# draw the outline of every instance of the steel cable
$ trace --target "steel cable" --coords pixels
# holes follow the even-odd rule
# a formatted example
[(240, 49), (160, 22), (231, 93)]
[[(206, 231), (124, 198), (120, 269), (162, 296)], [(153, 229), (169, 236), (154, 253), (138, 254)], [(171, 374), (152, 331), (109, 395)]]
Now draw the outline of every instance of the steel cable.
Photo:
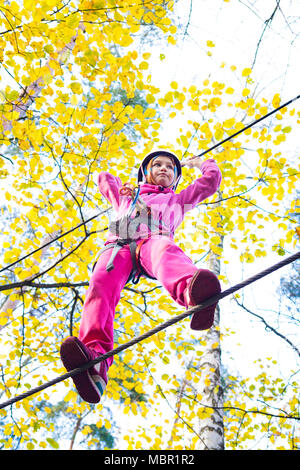
[(182, 320), (196, 312), (222, 299), (268, 275), (300, 258), (300, 251), (293, 255), (247, 279), (202, 302), (201, 304), (190, 308), (184, 312), (174, 317), (143, 334), (134, 338), (128, 342), (123, 344), (91, 361), (60, 376), (26, 392), (8, 400), (0, 404), (0, 410), (26, 398), (43, 390), (67, 379), (99, 363), (112, 356), (116, 355), (134, 345), (152, 336), (157, 333)]

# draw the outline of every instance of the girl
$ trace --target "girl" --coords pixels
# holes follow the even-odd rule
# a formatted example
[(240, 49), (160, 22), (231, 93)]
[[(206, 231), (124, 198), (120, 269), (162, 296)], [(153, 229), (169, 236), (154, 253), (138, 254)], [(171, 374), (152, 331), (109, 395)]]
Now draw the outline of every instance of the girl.
[[(121, 291), (129, 279), (137, 280), (141, 274), (157, 280), (162, 284), (176, 302), (186, 308), (197, 305), (221, 291), (220, 283), (214, 273), (205, 269), (197, 269), (191, 260), (173, 241), (174, 232), (183, 220), (185, 213), (216, 192), (221, 182), (221, 173), (214, 160), (210, 159), (203, 162), (200, 158), (195, 156), (183, 163), (190, 168), (196, 167), (201, 170), (202, 176), (181, 192), (175, 193), (181, 174), (181, 163), (173, 153), (164, 151), (152, 152), (144, 158), (138, 172), (138, 189), (136, 194), (131, 184), (122, 185), (121, 179), (106, 172), (101, 172), (98, 178), (99, 191), (112, 205), (117, 214), (117, 220), (110, 225), (108, 239), (95, 266), (86, 296), (78, 338), (68, 337), (61, 346), (61, 356), (64, 366), (69, 371), (113, 349), (113, 325), (115, 309), (120, 299)], [(98, 403), (107, 384), (107, 371), (113, 361), (111, 357), (91, 368), (74, 376), (73, 380), (80, 396), (89, 403)], [(213, 325), (216, 303), (193, 314), (190, 325), (193, 330), (209, 329)]]

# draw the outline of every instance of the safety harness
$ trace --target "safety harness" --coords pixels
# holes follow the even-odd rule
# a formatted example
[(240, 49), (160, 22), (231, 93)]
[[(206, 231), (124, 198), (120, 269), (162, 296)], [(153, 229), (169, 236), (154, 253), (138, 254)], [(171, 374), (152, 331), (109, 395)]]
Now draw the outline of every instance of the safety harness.
[[(150, 162), (160, 156), (166, 156), (172, 159), (174, 163), (174, 178), (172, 190), (175, 190), (181, 177), (181, 164), (176, 155), (168, 151), (162, 150), (158, 150), (147, 155), (144, 159), (138, 171), (138, 182), (139, 186), (133, 190), (122, 187), (120, 193), (131, 196), (132, 201), (127, 214), (115, 221), (111, 222), (108, 228), (110, 233), (116, 236), (118, 240), (106, 244), (97, 255), (99, 256), (104, 252), (112, 248), (112, 252), (106, 267), (108, 272), (114, 269), (114, 261), (118, 253), (124, 246), (129, 245), (133, 267), (127, 282), (131, 281), (132, 283), (137, 284), (142, 275), (154, 280), (142, 267), (140, 261), (140, 252), (142, 245), (154, 235), (161, 235), (170, 236), (175, 235), (162, 223), (162, 214), (160, 214), (159, 220), (155, 220), (151, 214), (151, 210), (139, 196), (140, 190), (140, 185), (148, 179), (146, 177), (149, 170), (148, 165)], [(143, 235), (140, 231), (141, 226), (147, 229), (147, 233)], [(134, 210), (136, 211), (133, 217)]]
[[(161, 219), (155, 220), (151, 214), (151, 210), (139, 196), (139, 189), (135, 188), (136, 194), (132, 195), (133, 200), (128, 213), (119, 219), (111, 222), (108, 228), (110, 233), (118, 237), (117, 240), (106, 244), (100, 251), (97, 257), (106, 251), (112, 248), (112, 253), (106, 267), (107, 272), (111, 271), (114, 267), (114, 261), (117, 255), (122, 248), (127, 245), (129, 246), (132, 260), (132, 270), (127, 282), (131, 281), (134, 285), (138, 283), (142, 275), (151, 279), (155, 279), (146, 272), (142, 267), (140, 261), (140, 252), (142, 245), (154, 235), (162, 235), (171, 236), (170, 231), (164, 225)], [(135, 216), (131, 215), (136, 208)], [(146, 234), (139, 230), (147, 230)]]

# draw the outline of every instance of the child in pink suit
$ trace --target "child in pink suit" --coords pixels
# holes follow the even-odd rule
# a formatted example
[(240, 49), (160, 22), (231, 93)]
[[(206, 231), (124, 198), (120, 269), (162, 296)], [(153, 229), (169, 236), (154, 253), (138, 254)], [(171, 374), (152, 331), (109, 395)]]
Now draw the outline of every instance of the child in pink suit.
[[(135, 262), (138, 266), (137, 270), (144, 275), (158, 280), (178, 304), (186, 308), (196, 305), (221, 291), (220, 283), (214, 273), (205, 269), (198, 269), (191, 260), (174, 242), (174, 232), (183, 220), (186, 212), (217, 191), (221, 181), (221, 172), (213, 159), (202, 162), (198, 156), (188, 159), (184, 164), (189, 167), (198, 167), (203, 175), (181, 192), (174, 193), (181, 175), (181, 164), (175, 154), (164, 151), (158, 151), (147, 155), (140, 168), (138, 176), (139, 184), (138, 193), (134, 199), (133, 187), (127, 184), (123, 185), (120, 179), (106, 172), (99, 173), (98, 184), (100, 192), (112, 205), (117, 214), (117, 221), (125, 220), (127, 224), (124, 238), (124, 229), (115, 223), (108, 237), (105, 248), (99, 258), (94, 269), (86, 296), (78, 338), (68, 337), (61, 346), (61, 356), (64, 367), (69, 371), (113, 349), (113, 325), (115, 312), (122, 290), (130, 278)], [(107, 383), (107, 371), (113, 361), (112, 357), (73, 377), (75, 385), (81, 397), (86, 401), (92, 403), (99, 402)], [(190, 325), (192, 329), (201, 330), (210, 328), (213, 323), (216, 303), (193, 314)], [(141, 208), (147, 209), (148, 219), (139, 219)], [(130, 243), (133, 239), (137, 249), (133, 257)], [(128, 229), (128, 218), (136, 224)]]

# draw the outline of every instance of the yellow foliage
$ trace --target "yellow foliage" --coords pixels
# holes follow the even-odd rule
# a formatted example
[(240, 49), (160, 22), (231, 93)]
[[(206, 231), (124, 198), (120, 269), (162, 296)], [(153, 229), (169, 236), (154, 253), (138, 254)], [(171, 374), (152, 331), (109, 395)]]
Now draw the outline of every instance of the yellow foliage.
[(242, 72), (242, 76), (244, 77), (248, 77), (251, 73), (252, 72), (251, 68), (245, 68)]
[[(77, 283), (81, 285), (43, 289), (26, 285), (23, 289), (5, 291), (0, 316), (0, 325), (5, 334), (1, 339), (1, 367), (2, 372), (1, 393), (8, 396), (45, 381), (62, 370), (58, 357), (59, 342), (71, 332), (77, 334), (87, 285), (96, 254), (106, 238), (107, 214), (73, 231), (86, 217), (106, 207), (93, 179), (100, 170), (113, 172), (125, 181), (135, 181), (133, 169), (138, 167), (141, 155), (152, 150), (161, 139), (165, 118), (174, 118), (182, 112), (187, 119), (170, 146), (179, 155), (208, 149), (216, 142), (242, 128), (248, 116), (260, 117), (269, 111), (265, 100), (256, 100), (250, 67), (242, 70), (241, 75), (247, 78), (247, 88), (233, 89), (233, 82), (223, 83), (210, 78), (184, 88), (175, 80), (163, 92), (151, 83), (151, 53), (134, 51), (133, 38), (145, 25), (161, 29), (167, 43), (176, 44), (176, 28), (171, 19), (173, 3), (160, 0), (147, 2), (123, 1), (121, 8), (112, 0), (82, 0), (75, 9), (74, 3), (41, 0), (36, 9), (26, 0), (10, 2), (10, 21), (2, 15), (1, 64), (18, 78), (23, 90), (28, 86), (26, 97), (10, 87), (3, 91), (2, 123), (11, 123), (10, 129), (2, 133), (2, 143), (13, 163), (10, 168), (2, 157), (0, 178), (8, 183), (3, 194), (9, 217), (3, 231), (3, 264), (10, 264), (70, 229), (68, 234), (3, 273), (2, 284), (31, 280), (36, 283)], [(275, 236), (273, 249), (282, 256), (300, 235), (300, 227), (290, 226), (283, 217), (282, 205), (295, 190), (299, 168), (281, 156), (281, 150), (293, 132), (297, 116), (282, 109), (274, 128), (250, 130), (206, 157), (216, 159), (223, 174), (221, 192), (203, 203), (190, 215), (186, 226), (177, 237), (184, 248), (196, 261), (207, 252), (214, 253), (225, 264), (222, 245), (224, 237), (243, 263), (253, 263), (270, 253), (265, 227)], [(183, 375), (190, 386), (178, 375), (173, 374), (173, 359), (180, 361), (179, 370), (191, 359), (201, 361), (207, 348), (215, 354), (221, 346), (219, 340), (208, 341), (205, 336), (189, 341), (184, 340), (185, 322), (169, 332), (159, 334), (145, 342), (142, 347), (127, 351), (111, 366), (106, 398), (119, 404), (126, 418), (138, 417), (146, 420), (153, 415), (158, 422), (153, 429), (153, 440), (143, 428), (131, 437), (124, 436), (129, 448), (163, 448), (168, 438), (156, 407), (158, 400), (178, 398), (182, 390), (180, 418), (172, 434), (172, 445), (182, 448), (182, 435), (191, 433), (190, 442), (195, 448), (197, 439), (191, 430), (198, 419), (209, 419), (214, 412), (213, 408), (194, 403), (204, 401), (203, 390), (195, 395), (191, 388), (206, 385), (216, 394), (220, 391), (210, 376), (204, 378), (194, 366)], [(173, 301), (149, 281), (143, 281), (135, 289), (123, 292), (116, 314), (116, 342), (121, 343), (178, 313)], [(12, 435), (23, 438), (22, 444), (26, 449), (56, 447), (57, 443), (51, 437), (54, 424), (49, 421), (57, 396), (50, 394), (24, 400), (15, 415), (1, 413), (5, 449), (13, 446)], [(97, 427), (112, 431), (112, 424), (104, 413), (106, 402), (94, 407), (80, 401), (69, 380), (63, 383), (59, 393), (70, 418), (92, 414)], [(237, 425), (246, 407), (232, 400), (239, 411), (231, 409), (226, 418), (226, 437), (233, 447), (237, 435), (243, 432), (243, 439), (252, 440), (253, 433)], [(261, 394), (267, 404), (281, 390), (264, 375), (257, 379), (261, 387), (249, 386), (248, 392)], [(185, 169), (181, 189), (194, 181), (196, 173)], [(91, 425), (84, 425), (79, 432), (93, 443)], [(288, 402), (289, 409), (296, 411), (297, 403), (294, 394)], [(280, 105), (279, 93), (272, 98), (272, 107)], [(23, 111), (12, 108), (12, 103), (22, 104)], [(44, 437), (37, 437), (43, 426), (47, 428)], [(277, 436), (274, 431), (269, 439), (276, 445)], [(214, 41), (207, 40), (206, 47), (215, 48)], [(43, 398), (47, 403), (43, 410), (38, 408)], [(245, 150), (251, 146), (257, 151), (252, 153)], [(16, 148), (10, 155), (12, 140)], [(183, 432), (183, 422), (190, 423)], [(116, 55), (115, 45), (120, 46)]]

